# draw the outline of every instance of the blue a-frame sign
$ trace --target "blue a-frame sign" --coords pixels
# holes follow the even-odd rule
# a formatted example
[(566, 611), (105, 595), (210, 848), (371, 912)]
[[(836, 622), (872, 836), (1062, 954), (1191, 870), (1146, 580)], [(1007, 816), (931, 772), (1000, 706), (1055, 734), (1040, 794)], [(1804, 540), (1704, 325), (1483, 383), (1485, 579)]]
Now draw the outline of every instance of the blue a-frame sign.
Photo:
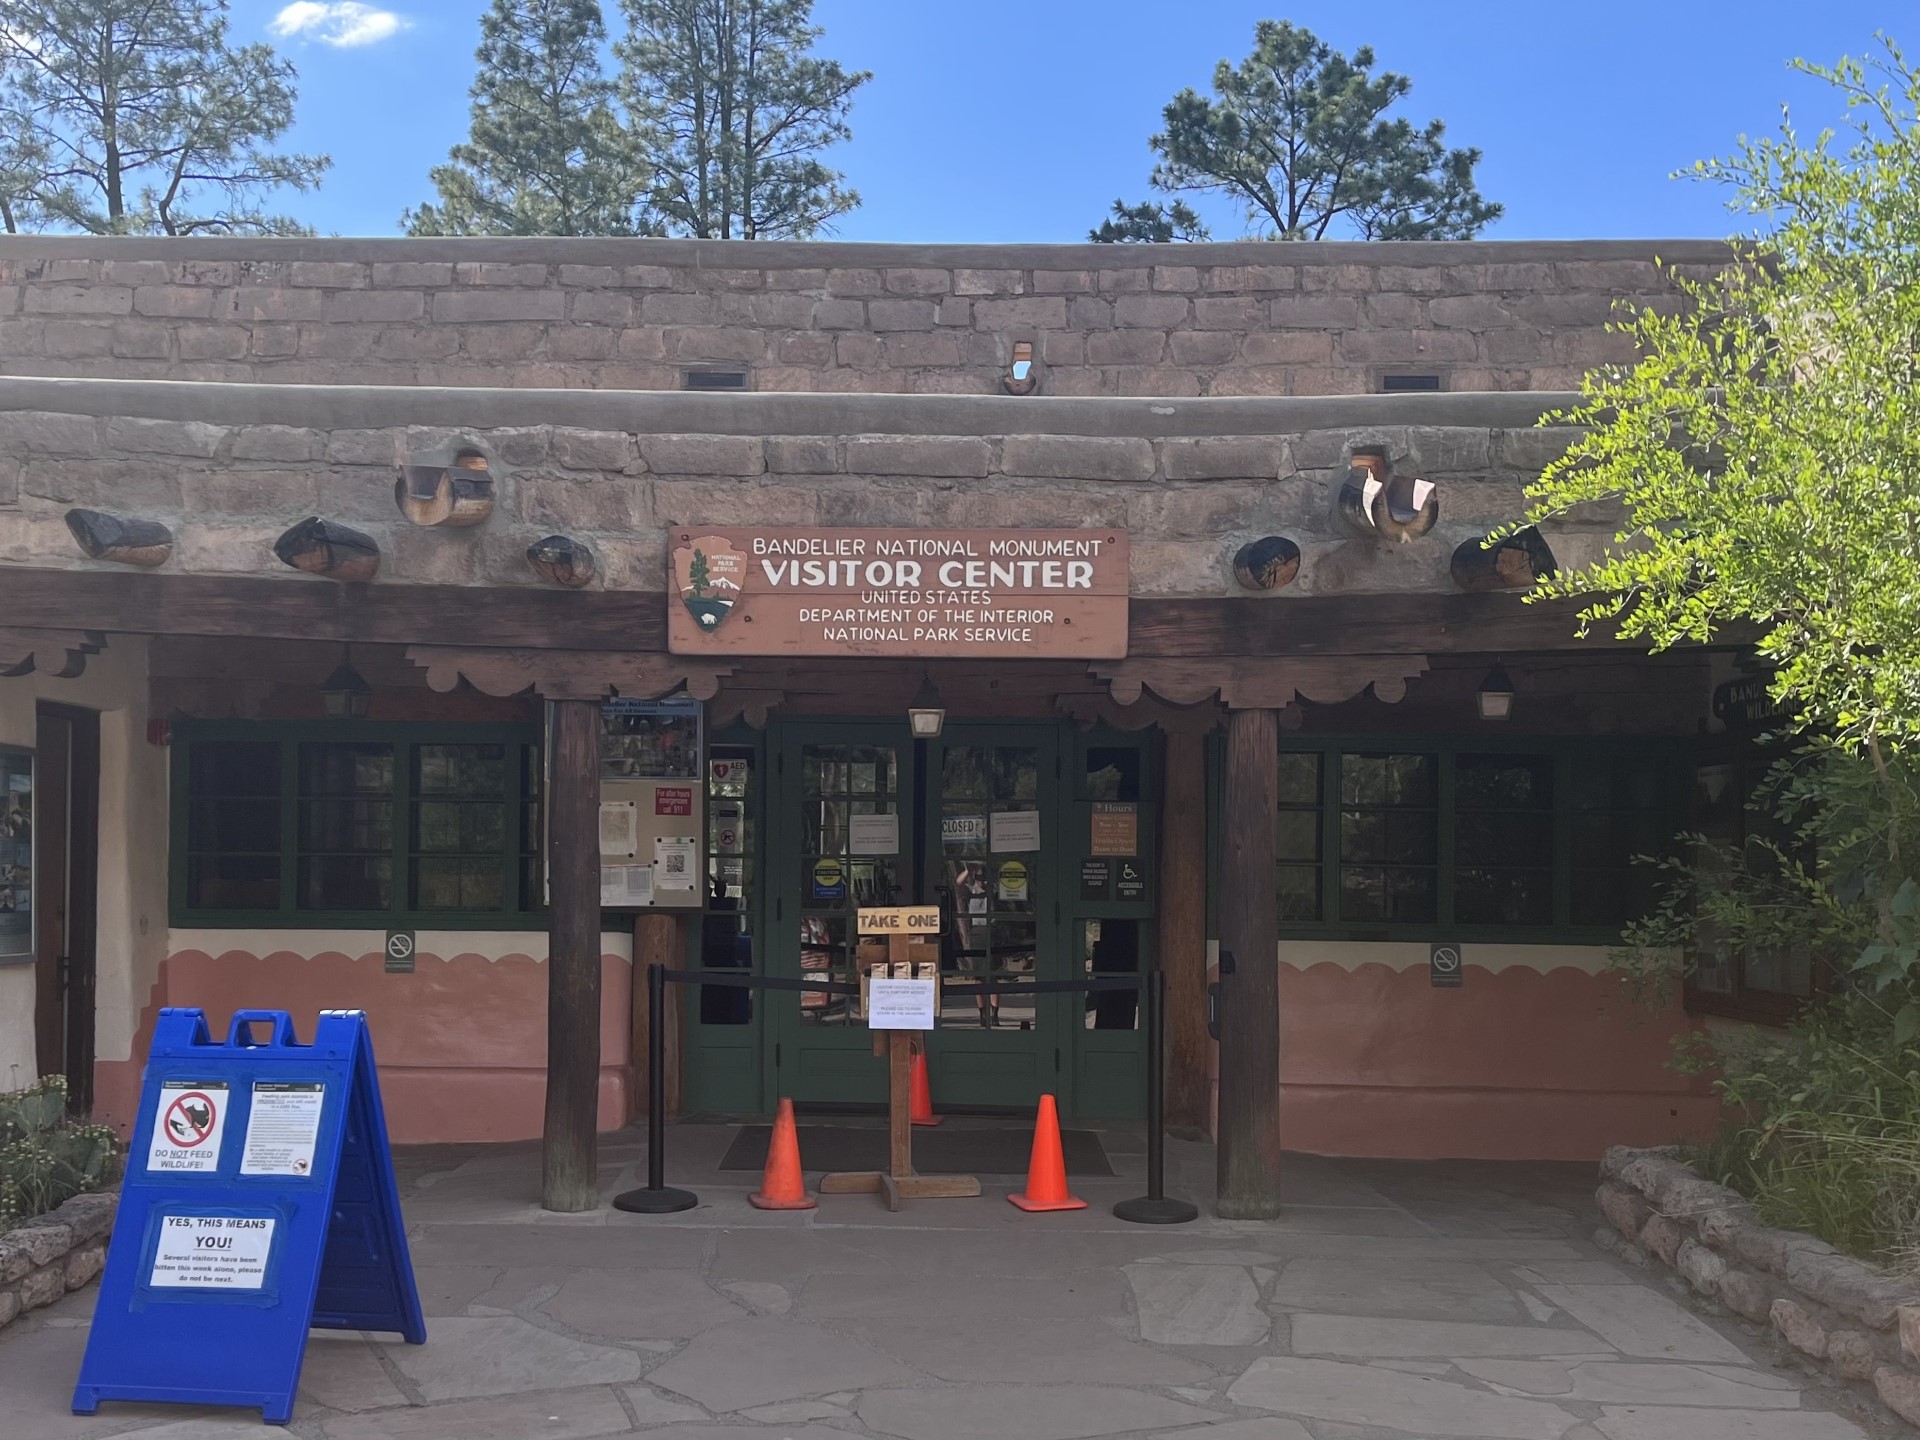
[[(72, 1406), (77, 1414), (94, 1414), (104, 1399), (258, 1407), (267, 1422), (290, 1421), (310, 1327), (396, 1332), (411, 1344), (425, 1343), (425, 1326), (406, 1242), (369, 1033), (360, 1011), (322, 1011), (312, 1045), (298, 1044), (287, 1012), (238, 1011), (225, 1044), (211, 1040), (202, 1010), (167, 1008), (157, 1018), (116, 1223)], [(269, 1039), (257, 1042), (255, 1026), (269, 1027)]]

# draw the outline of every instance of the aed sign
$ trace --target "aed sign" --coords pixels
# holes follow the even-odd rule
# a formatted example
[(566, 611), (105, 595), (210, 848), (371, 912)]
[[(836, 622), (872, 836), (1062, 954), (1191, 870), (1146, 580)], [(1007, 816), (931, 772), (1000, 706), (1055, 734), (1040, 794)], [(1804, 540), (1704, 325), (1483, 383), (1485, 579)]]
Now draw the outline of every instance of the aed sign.
[(898, 907), (864, 908), (857, 912), (858, 934), (865, 935), (910, 934), (937, 934), (941, 929), (938, 907), (909, 906)]

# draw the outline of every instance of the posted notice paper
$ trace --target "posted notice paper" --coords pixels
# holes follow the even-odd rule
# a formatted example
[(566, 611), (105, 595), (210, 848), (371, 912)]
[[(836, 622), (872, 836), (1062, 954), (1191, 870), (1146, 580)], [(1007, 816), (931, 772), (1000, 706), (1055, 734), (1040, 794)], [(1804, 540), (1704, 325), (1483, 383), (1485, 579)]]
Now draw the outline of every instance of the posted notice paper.
[(319, 1082), (254, 1082), (240, 1174), (306, 1176), (312, 1173), (319, 1128), (324, 1107), (325, 1085)]
[(149, 1284), (157, 1288), (196, 1288), (258, 1291), (263, 1288), (276, 1220), (268, 1217), (164, 1215), (161, 1222)]

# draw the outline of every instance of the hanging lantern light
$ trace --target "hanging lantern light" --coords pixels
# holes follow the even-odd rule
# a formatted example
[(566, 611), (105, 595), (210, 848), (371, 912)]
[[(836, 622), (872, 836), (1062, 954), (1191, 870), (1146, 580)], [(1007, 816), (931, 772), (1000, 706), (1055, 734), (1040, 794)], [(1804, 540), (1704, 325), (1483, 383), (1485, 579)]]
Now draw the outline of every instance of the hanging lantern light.
[(350, 647), (346, 647), (342, 661), (320, 687), (326, 716), (331, 719), (362, 719), (368, 715), (372, 693), (371, 687), (351, 662)]

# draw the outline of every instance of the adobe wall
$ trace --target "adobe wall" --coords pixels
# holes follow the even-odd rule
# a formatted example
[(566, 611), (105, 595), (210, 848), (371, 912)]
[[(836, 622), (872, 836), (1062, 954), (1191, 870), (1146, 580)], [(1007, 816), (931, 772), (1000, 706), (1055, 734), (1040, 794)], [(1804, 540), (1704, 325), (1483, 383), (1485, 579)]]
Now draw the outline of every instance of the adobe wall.
[[(0, 379), (0, 566), (115, 569), (81, 557), (63, 518), (75, 506), (166, 522), (176, 541), (163, 573), (257, 574), (310, 584), (273, 557), (276, 536), (314, 513), (362, 529), (380, 542), (380, 584), (537, 586), (526, 546), (558, 531), (592, 548), (604, 589), (654, 591), (664, 583), (668, 528), (676, 525), (1125, 526), (1131, 537), (1133, 594), (1170, 597), (1242, 594), (1231, 565), (1240, 545), (1268, 534), (1292, 538), (1304, 554), (1298, 581), (1274, 596), (1454, 589), (1448, 566), (1455, 547), (1522, 513), (1524, 487), (1576, 432), (1532, 427), (1563, 395), (1455, 395), (1183, 400), (1151, 405), (1119, 399), (632, 394), (162, 384)], [(395, 507), (395, 470), (405, 453), (458, 442), (489, 454), (500, 500), (488, 522), (470, 529), (419, 529)], [(1431, 533), (1402, 544), (1361, 537), (1335, 514), (1335, 496), (1356, 445), (1384, 448), (1394, 469), (1439, 485), (1439, 519)], [(1613, 533), (1608, 516), (1592, 513), (1557, 522), (1549, 538), (1563, 564), (1590, 557)]]
[(751, 390), (995, 395), (1015, 342), (1034, 345), (1044, 394), (1147, 396), (1376, 394), (1386, 371), (1431, 373), (1449, 391), (1568, 390), (1592, 367), (1632, 356), (1623, 337), (1605, 332), (1617, 300), (1669, 294), (1655, 259), (1702, 270), (1723, 266), (1729, 253), (1719, 242), (1324, 242), (1138, 246), (903, 246), (835, 243), (653, 240), (157, 239), (0, 236), (0, 373), (318, 384), (681, 389), (688, 366), (744, 364)]

